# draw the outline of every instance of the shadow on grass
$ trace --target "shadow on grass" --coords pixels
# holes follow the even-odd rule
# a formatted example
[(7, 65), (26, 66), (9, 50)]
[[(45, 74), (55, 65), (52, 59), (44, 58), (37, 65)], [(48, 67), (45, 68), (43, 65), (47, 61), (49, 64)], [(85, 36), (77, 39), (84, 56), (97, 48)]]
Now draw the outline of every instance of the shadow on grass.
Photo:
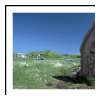
[(79, 83), (77, 84), (83, 84), (83, 83), (89, 86), (92, 86), (93, 85), (92, 82), (85, 77), (80, 76), (82, 77), (78, 76), (53, 76), (53, 78), (66, 82), (70, 82), (75, 84)]

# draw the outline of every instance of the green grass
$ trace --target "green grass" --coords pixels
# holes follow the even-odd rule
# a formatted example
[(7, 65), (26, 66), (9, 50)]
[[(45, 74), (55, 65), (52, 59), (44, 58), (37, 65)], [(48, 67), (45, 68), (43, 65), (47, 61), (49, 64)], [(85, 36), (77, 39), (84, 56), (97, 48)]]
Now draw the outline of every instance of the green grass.
[[(51, 89), (58, 88), (71, 89), (84, 88), (82, 89), (87, 88), (94, 88), (94, 86), (88, 86), (87, 84), (83, 83), (79, 83), (67, 82), (54, 78), (54, 76), (67, 76), (72, 77), (75, 72), (79, 69), (80, 61), (81, 60), (69, 61), (65, 61), (60, 59), (58, 60), (55, 59), (51, 60), (53, 59), (47, 60), (40, 60), (24, 59), (16, 59), (15, 61), (14, 59), (13, 70), (13, 88), (16, 89)], [(29, 65), (25, 65), (24, 63), (25, 62)]]

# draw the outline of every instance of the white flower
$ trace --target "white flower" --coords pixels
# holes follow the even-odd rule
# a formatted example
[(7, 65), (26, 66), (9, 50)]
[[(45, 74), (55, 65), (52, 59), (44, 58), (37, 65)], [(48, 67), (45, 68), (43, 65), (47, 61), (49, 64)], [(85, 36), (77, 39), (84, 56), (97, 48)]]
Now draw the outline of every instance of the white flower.
[(57, 63), (53, 65), (56, 67), (61, 67), (63, 65), (61, 63), (57, 62)]
[(73, 65), (76, 66), (77, 65), (74, 61)]
[(26, 56), (25, 55), (21, 55), (22, 58), (26, 58)]

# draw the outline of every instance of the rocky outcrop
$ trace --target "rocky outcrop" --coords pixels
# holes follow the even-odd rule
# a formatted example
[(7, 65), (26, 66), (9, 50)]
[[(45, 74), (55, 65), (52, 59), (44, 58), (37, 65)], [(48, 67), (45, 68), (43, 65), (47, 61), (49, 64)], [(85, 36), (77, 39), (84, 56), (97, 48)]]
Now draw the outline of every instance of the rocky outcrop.
[(95, 76), (95, 26), (94, 24), (91, 28), (86, 34), (84, 38), (80, 49), (81, 57), (81, 69), (79, 73), (80, 76), (89, 76), (87, 77), (91, 76)]

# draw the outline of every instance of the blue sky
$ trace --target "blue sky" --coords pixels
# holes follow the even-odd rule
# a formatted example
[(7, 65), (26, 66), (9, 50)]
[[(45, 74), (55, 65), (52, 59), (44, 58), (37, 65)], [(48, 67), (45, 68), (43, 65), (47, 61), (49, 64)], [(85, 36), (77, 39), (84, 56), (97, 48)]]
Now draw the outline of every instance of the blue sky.
[(95, 14), (93, 13), (14, 13), (13, 16), (13, 48), (14, 52), (21, 52), (26, 53), (34, 51), (51, 50), (55, 51), (59, 53), (74, 54), (79, 54), (80, 51), (79, 51), (81, 43), (85, 33), (86, 33), (95, 19)]

